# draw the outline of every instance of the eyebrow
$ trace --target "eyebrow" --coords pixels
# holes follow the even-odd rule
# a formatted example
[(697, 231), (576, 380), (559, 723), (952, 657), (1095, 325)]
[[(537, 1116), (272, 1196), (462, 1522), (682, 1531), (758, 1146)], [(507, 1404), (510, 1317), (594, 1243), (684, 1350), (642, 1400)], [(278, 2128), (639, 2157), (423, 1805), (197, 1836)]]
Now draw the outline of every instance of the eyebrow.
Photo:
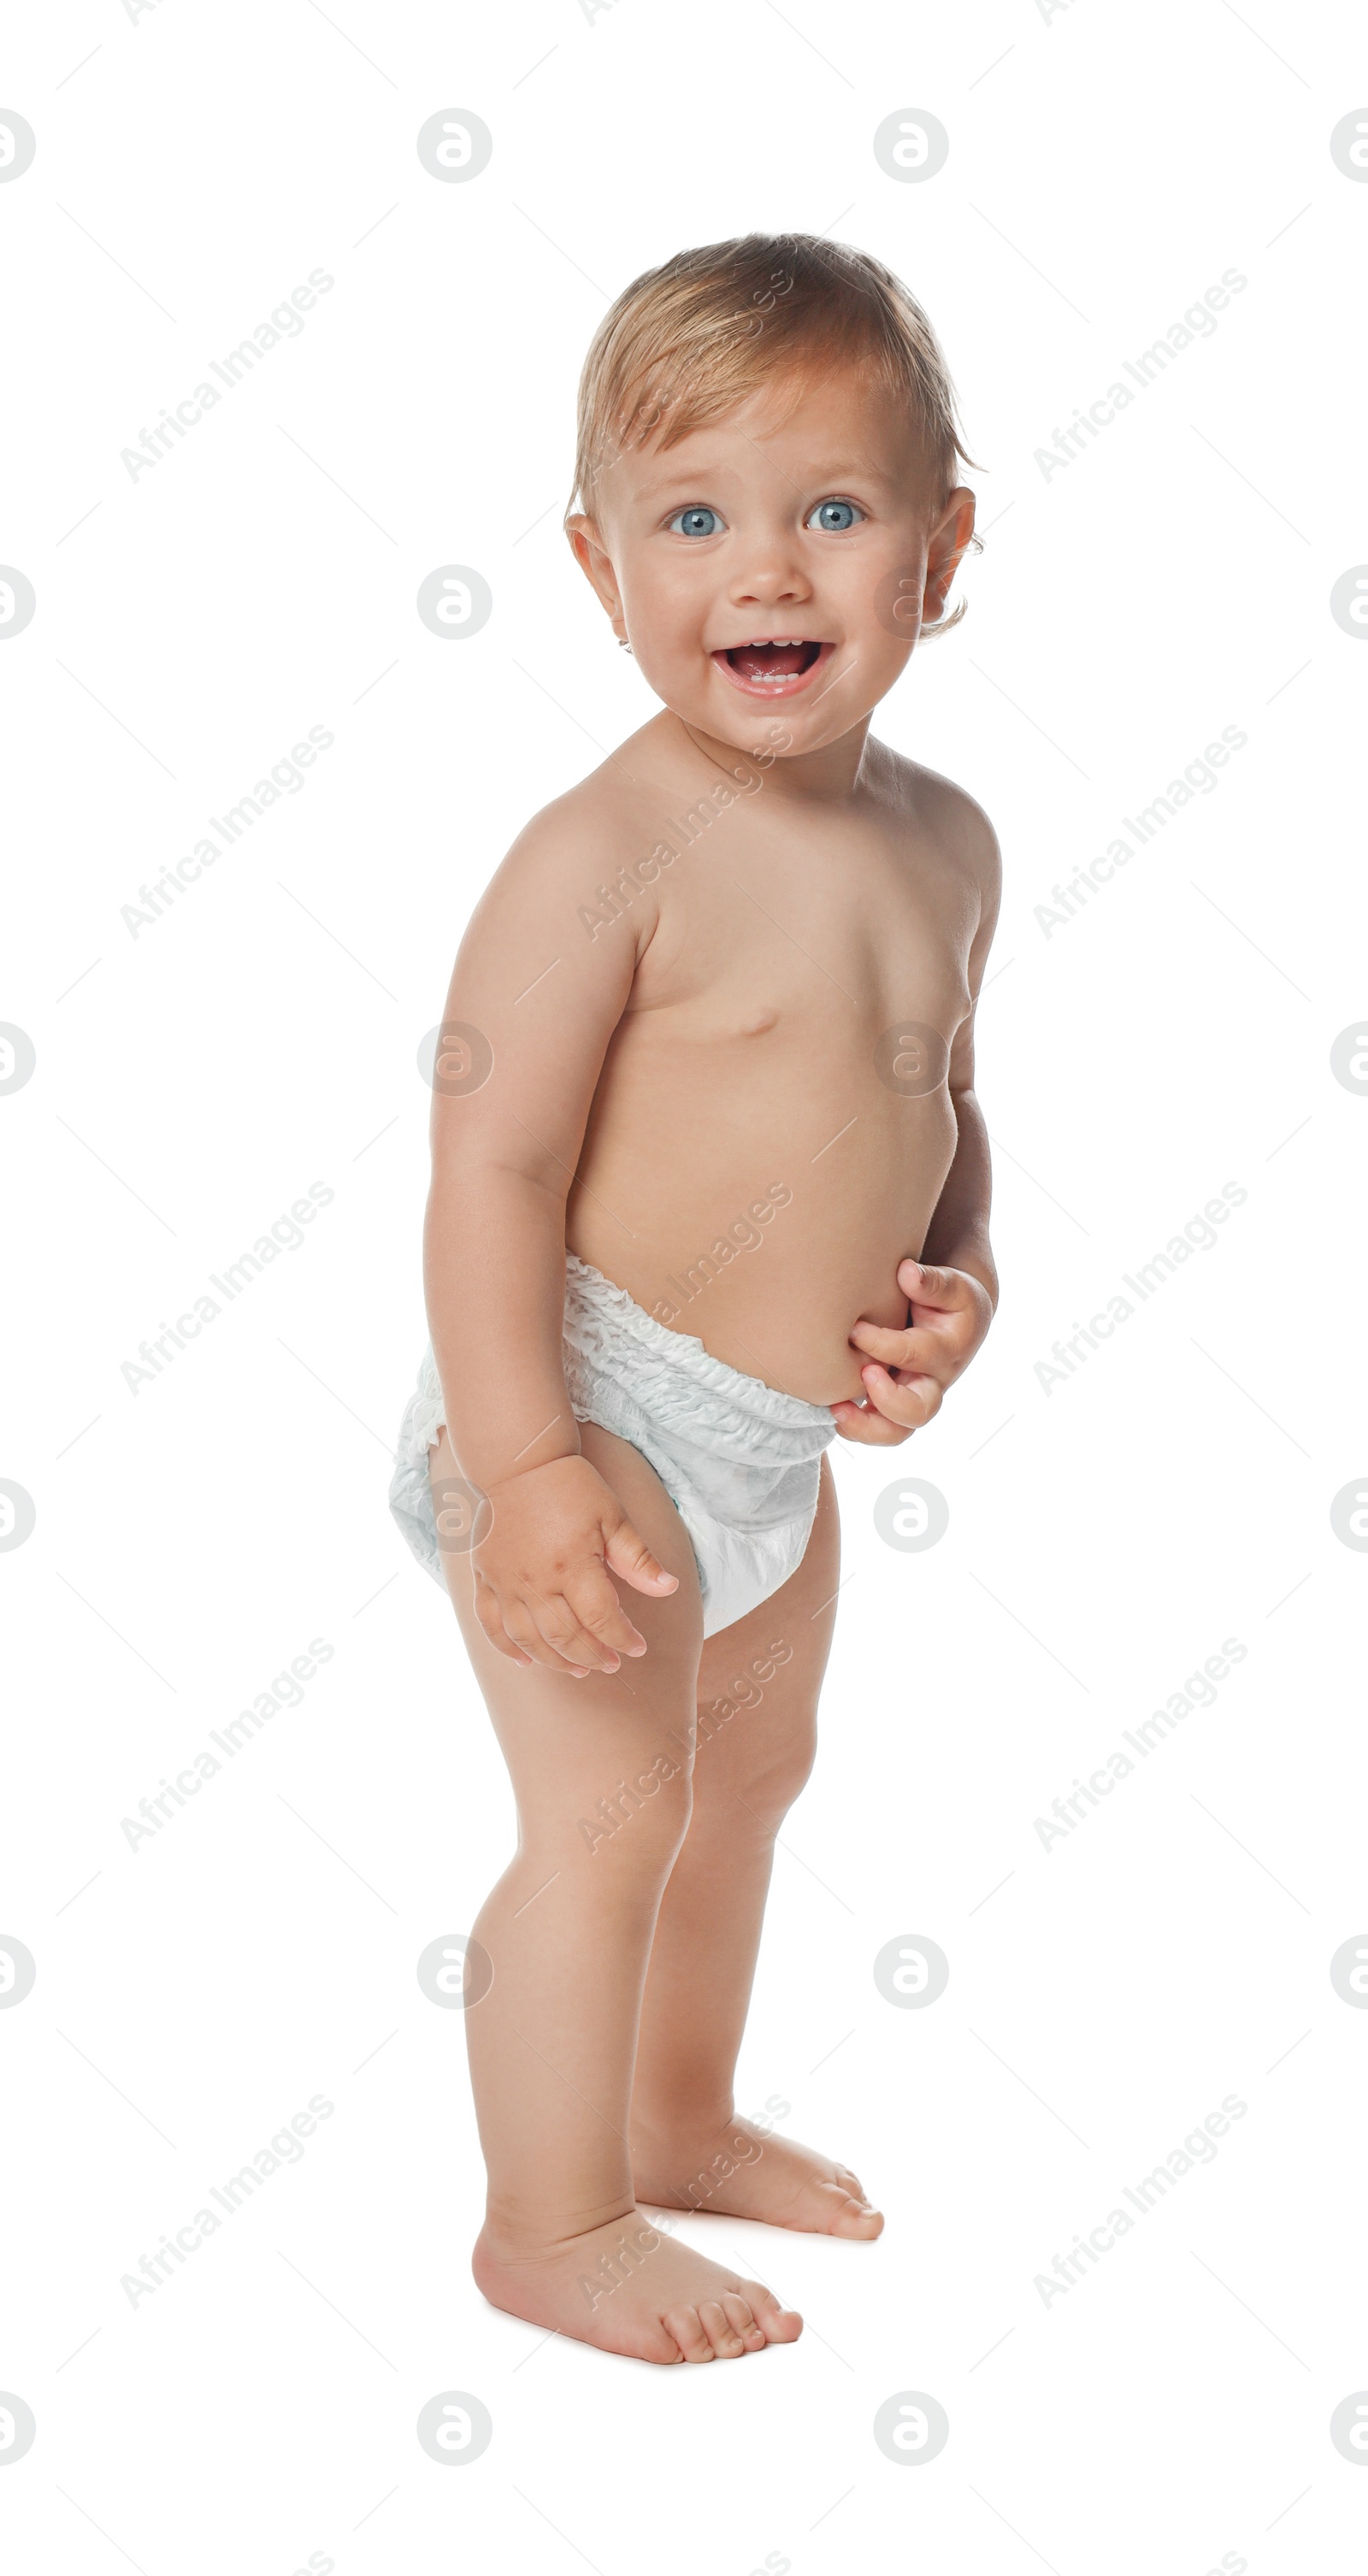
[[(842, 488), (848, 484), (878, 485), (891, 488), (902, 479), (866, 461), (855, 466), (847, 459), (842, 462), (801, 468), (804, 483), (816, 487)], [(683, 464), (673, 473), (658, 475), (637, 488), (636, 499), (650, 502), (678, 488), (700, 488), (707, 482), (732, 470), (724, 460), (716, 460), (691, 469)], [(777, 464), (774, 469), (786, 482), (793, 483), (793, 477)]]

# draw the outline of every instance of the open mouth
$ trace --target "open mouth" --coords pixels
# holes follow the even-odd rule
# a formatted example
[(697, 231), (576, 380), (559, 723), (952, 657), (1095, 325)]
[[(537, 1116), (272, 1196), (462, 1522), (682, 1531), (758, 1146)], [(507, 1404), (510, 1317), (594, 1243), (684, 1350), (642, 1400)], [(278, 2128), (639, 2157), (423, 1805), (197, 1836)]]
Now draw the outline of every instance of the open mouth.
[(714, 652), (711, 658), (734, 682), (753, 693), (768, 695), (790, 694), (805, 683), (818, 666), (836, 650), (833, 644), (804, 639), (760, 639)]

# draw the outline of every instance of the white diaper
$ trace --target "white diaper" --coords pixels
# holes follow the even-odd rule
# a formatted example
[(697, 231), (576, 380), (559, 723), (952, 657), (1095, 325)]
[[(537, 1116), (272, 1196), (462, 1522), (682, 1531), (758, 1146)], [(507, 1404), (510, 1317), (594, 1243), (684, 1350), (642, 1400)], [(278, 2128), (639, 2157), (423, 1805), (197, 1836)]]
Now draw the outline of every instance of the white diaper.
[[(654, 1467), (678, 1511), (693, 1545), (703, 1597), (705, 1637), (727, 1628), (768, 1598), (795, 1572), (804, 1554), (817, 1506), (821, 1454), (836, 1433), (830, 1410), (778, 1391), (708, 1355), (701, 1341), (662, 1325), (590, 1265), (567, 1253), (563, 1354), (567, 1387), (575, 1415), (631, 1442)], [(428, 1475), (428, 1452), (445, 1422), (442, 1393), (430, 1347), (402, 1424), (390, 1497), (391, 1508), (417, 1558), (443, 1584)]]

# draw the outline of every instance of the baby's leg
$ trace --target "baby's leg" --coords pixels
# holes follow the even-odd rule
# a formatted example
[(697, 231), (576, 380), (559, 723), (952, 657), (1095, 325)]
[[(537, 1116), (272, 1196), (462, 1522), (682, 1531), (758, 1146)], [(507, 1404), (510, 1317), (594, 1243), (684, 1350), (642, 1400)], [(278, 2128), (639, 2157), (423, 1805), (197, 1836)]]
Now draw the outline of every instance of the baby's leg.
[[(473, 2086), (489, 2181), (487, 2218), (472, 2261), (476, 2279), (490, 2301), (547, 2328), (641, 2359), (668, 2362), (742, 2356), (798, 2334), (801, 2323), (762, 2287), (655, 2230), (635, 2207), (627, 2133), (641, 1995), (660, 1897), (688, 1823), (691, 1724), (702, 1617), (688, 1538), (655, 1473), (631, 1446), (586, 1425), (582, 1444), (660, 1560), (680, 1576), (679, 1592), (659, 1602), (632, 1591), (627, 1599), (649, 1650), (611, 1676), (563, 1677), (539, 1664), (521, 1669), (492, 1649), (475, 1619), (470, 1557), (450, 1554), (447, 1575), (468, 1650), (512, 1776), (520, 1820), (519, 1850), (472, 1927), (493, 1966), (492, 1985), (466, 2016)], [(455, 1470), (445, 1433), (431, 1460), (435, 1484)]]
[[(816, 1704), (833, 1628), (839, 1573), (839, 1530), (833, 1480), (824, 1458), (818, 1511), (803, 1563), (785, 1585), (758, 1609), (705, 1643), (698, 1676), (698, 1728), (691, 1821), (660, 1907), (643, 2009), (631, 2125), (637, 2195), (651, 2204), (745, 2215), (800, 2229), (869, 2238), (884, 2225), (852, 2171), (792, 2141), (769, 2137), (734, 2115), (732, 2082), (749, 2001), (777, 1830), (809, 1774), (815, 1749)], [(774, 1665), (774, 1646), (790, 1649), (785, 1662)]]

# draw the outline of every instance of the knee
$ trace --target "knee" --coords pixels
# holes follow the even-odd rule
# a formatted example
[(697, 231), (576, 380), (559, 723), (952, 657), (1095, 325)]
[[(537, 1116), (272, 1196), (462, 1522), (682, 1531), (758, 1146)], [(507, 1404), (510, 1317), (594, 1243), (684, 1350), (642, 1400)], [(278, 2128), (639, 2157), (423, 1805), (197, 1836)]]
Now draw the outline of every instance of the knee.
[[(756, 1746), (749, 1759), (739, 1759), (745, 1738), (737, 1739), (729, 1750), (725, 1785), (743, 1800), (746, 1811), (765, 1832), (773, 1834), (811, 1776), (817, 1745), (815, 1710), (805, 1712), (784, 1729), (781, 1738)], [(700, 1725), (697, 1760), (702, 1765), (707, 1765), (707, 1740)], [(744, 1716), (739, 1716), (727, 1730), (744, 1725)]]
[(682, 1762), (670, 1760), (639, 1771), (628, 1770), (609, 1793), (577, 1820), (576, 1833), (586, 1855), (597, 1863), (606, 1880), (628, 1892), (642, 1890), (656, 1895), (669, 1875), (688, 1830), (692, 1807), (691, 1774)]
[(788, 1748), (761, 1771), (747, 1794), (747, 1801), (771, 1829), (776, 1829), (807, 1783), (815, 1762), (816, 1740), (815, 1727), (800, 1743)]

